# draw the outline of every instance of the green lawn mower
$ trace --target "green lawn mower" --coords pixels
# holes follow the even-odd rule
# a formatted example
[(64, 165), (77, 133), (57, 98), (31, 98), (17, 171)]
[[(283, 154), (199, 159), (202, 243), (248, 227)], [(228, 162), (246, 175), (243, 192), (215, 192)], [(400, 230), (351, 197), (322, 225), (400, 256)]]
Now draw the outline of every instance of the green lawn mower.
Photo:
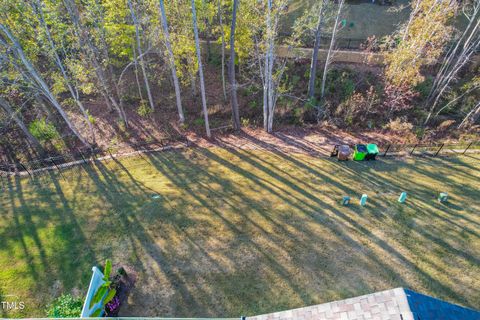
[(358, 161), (362, 161), (364, 160), (368, 153), (367, 146), (363, 144), (356, 144), (354, 147), (354, 149), (353, 160)]
[(367, 155), (365, 156), (365, 160), (376, 160), (376, 156), (379, 154), (379, 150), (377, 145), (375, 144), (368, 144), (367, 147)]

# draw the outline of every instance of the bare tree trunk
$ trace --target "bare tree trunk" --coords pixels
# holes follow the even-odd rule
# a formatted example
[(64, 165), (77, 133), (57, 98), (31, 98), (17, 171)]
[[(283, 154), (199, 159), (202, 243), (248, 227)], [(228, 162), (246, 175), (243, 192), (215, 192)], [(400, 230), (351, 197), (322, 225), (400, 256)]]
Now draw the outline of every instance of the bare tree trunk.
[(18, 57), (22, 62), (27, 71), (30, 76), (39, 87), (43, 94), (62, 117), (71, 131), (85, 146), (89, 146), (88, 142), (84, 138), (80, 133), (75, 126), (70, 120), (68, 116), (63, 109), (53, 94), (44, 80), (31, 63), (25, 55), (22, 48), (17, 40), (3, 24), (0, 24), (0, 29), (9, 39), (12, 43), (14, 47), (14, 51)]
[[(80, 46), (86, 53), (86, 55), (94, 70), (100, 85), (100, 91), (104, 97), (108, 107), (116, 110), (121, 120), (128, 126), (128, 120), (124, 110), (112, 93), (109, 82), (108, 82), (103, 69), (97, 58), (100, 54), (88, 37), (88, 33), (83, 28), (81, 24), (78, 9), (74, 0), (63, 0), (68, 13), (75, 27), (75, 31), (78, 38)], [(116, 90), (118, 91), (118, 89), (115, 85)]]
[(337, 31), (338, 26), (341, 13), (345, 0), (340, 0), (339, 2), (338, 9), (335, 21), (335, 24), (332, 33), (332, 37), (326, 59), (324, 69), (322, 80), (321, 91), (321, 99), (323, 100), (325, 93), (325, 87), (328, 70), (331, 61), (334, 48), (336, 39)]
[(235, 35), (237, 14), (238, 0), (233, 0), (232, 21), (231, 25), (230, 42), (230, 54), (229, 73), (229, 77), (231, 88), (231, 100), (233, 120), (233, 126), (235, 130), (240, 130), (240, 123), (239, 110), (237, 96), (237, 88), (235, 76)]
[(139, 78), (138, 73), (137, 61), (135, 45), (132, 45), (132, 49), (134, 61), (134, 70), (136, 82), (139, 94), (140, 100), (141, 101), (143, 101), (143, 96)]
[(454, 82), (458, 73), (470, 60), (473, 55), (477, 52), (480, 47), (480, 1), (476, 0), (473, 9), (471, 16), (467, 16), (469, 23), (456, 43), (449, 51), (446, 55), (440, 68), (436, 76), (430, 92), (425, 104), (427, 106), (431, 104), (428, 115), (424, 123), (424, 126), (429, 122), (435, 111), (441, 98), (449, 89), (452, 82)]
[(199, 39), (198, 33), (197, 20), (195, 5), (195, 0), (191, 0), (192, 10), (192, 14), (194, 33), (196, 49), (197, 54), (199, 74), (200, 80), (200, 85), (202, 101), (202, 107), (204, 115), (205, 125), (207, 137), (210, 138), (211, 134), (209, 124), (208, 112), (207, 107), (205, 88), (203, 71), (201, 55)]
[(270, 71), (270, 60), (274, 57), (271, 57), (270, 52), (270, 46), (271, 44), (269, 39), (271, 35), (271, 14), (272, 4), (271, 0), (268, 0), (267, 5), (266, 28), (266, 32), (267, 36), (266, 37), (267, 49), (265, 54), (264, 71), (264, 79), (263, 102), (263, 113), (264, 117), (263, 120), (264, 130), (269, 132), (269, 120), (270, 116), (269, 115), (270, 111), (269, 100), (270, 83), (272, 80), (272, 75)]
[(408, 31), (410, 26), (412, 22), (414, 17), (416, 16), (418, 12), (420, 7), (419, 7), (422, 2), (422, 0), (415, 0), (415, 6), (410, 14), (409, 19), (409, 20), (406, 25), (404, 30), (403, 33), (402, 41), (405, 41), (408, 34)]
[(36, 102), (40, 107), (46, 115), (46, 119), (49, 121), (52, 121), (53, 117), (52, 113), (46, 105), (42, 98), (39, 94), (36, 94), (34, 99), (35, 99)]
[(175, 89), (177, 109), (178, 109), (179, 119), (180, 123), (184, 123), (185, 119), (182, 106), (181, 99), (181, 95), (179, 82), (176, 70), (175, 61), (172, 48), (171, 46), (169, 32), (164, 3), (163, 0), (159, 0), (159, 7), (162, 25), (164, 33), (165, 44), (168, 52), (168, 60), (171, 71)]
[(264, 117), (266, 112), (266, 118), (264, 118), (264, 127), (267, 132), (272, 132), (273, 128), (273, 124), (276, 98), (275, 97), (275, 88), (273, 76), (273, 69), (275, 58), (274, 53), (275, 49), (275, 45), (274, 41), (275, 39), (276, 23), (276, 19), (272, 25), (272, 6), (273, 8), (272, 0), (267, 0), (266, 35), (266, 43), (267, 45), (265, 61), (265, 70), (264, 99)]
[(4, 109), (8, 116), (10, 116), (15, 122), (30, 142), (34, 147), (38, 151), (41, 153), (43, 152), (43, 148), (38, 140), (31, 134), (23, 121), (17, 114), (6, 100), (1, 97), (0, 98), (0, 106)]
[(476, 105), (466, 116), (461, 123), (460, 122), (459, 128), (465, 128), (467, 127), (469, 123), (474, 124), (480, 119), (480, 100)]
[(90, 119), (88, 113), (79, 98), (78, 90), (72, 86), (71, 81), (63, 64), (61, 59), (57, 52), (57, 49), (52, 37), (49, 29), (45, 21), (41, 2), (38, 0), (36, 2), (36, 8), (33, 4), (33, 8), (36, 12), (41, 24), (45, 31), (51, 49), (54, 56), (55, 62), (57, 66), (60, 70), (64, 79), (71, 96), (81, 111), (83, 115), (89, 129), (92, 139), (92, 143), (95, 144), (96, 142), (95, 134), (92, 123), (91, 124)]
[(309, 83), (308, 90), (308, 99), (313, 98), (315, 91), (315, 84), (317, 72), (318, 55), (318, 51), (320, 46), (321, 38), (321, 32), (323, 24), (323, 19), (325, 8), (326, 8), (327, 0), (322, 0), (321, 6), (319, 11), (319, 15), (317, 25), (315, 36), (315, 41), (312, 58), (311, 62), (310, 73)]
[(155, 106), (151, 92), (147, 73), (145, 65), (145, 62), (142, 53), (142, 48), (140, 38), (138, 21), (137, 20), (134, 9), (132, 5), (131, 0), (127, 0), (131, 15), (135, 28), (135, 32), (137, 45), (138, 55), (139, 53), (140, 64), (142, 71), (145, 85), (150, 106), (151, 110), (155, 110)]
[[(210, 41), (211, 33), (211, 25), (209, 19), (208, 21), (208, 16), (207, 16), (204, 21), (205, 22), (206, 30), (206, 38), (207, 50), (206, 59), (207, 63), (209, 63), (211, 58), (211, 39)], [(203, 0), (202, 1), (202, 6), (205, 5), (205, 1)]]
[(474, 86), (461, 94), (455, 98), (451, 100), (445, 105), (441, 108), (435, 113), (435, 116), (438, 116), (442, 111), (446, 109), (454, 103), (470, 93), (480, 88), (480, 86)]
[(221, 46), (221, 56), (222, 80), (222, 84), (224, 100), (225, 102), (227, 99), (226, 87), (225, 74), (225, 36), (223, 22), (223, 16), (222, 5), (221, 0), (218, 0), (218, 11), (219, 19), (221, 34), (222, 45)]
[[(190, 84), (192, 96), (196, 102), (197, 99), (197, 89), (196, 78), (196, 74), (189, 72), (190, 80)], [(194, 63), (193, 61), (192, 63)]]

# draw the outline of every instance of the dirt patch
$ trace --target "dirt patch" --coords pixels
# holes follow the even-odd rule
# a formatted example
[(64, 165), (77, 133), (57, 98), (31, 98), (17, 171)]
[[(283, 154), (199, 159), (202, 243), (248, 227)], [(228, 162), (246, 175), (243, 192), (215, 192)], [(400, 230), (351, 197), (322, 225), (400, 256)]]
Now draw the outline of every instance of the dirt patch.
[(339, 144), (373, 143), (380, 144), (399, 144), (406, 143), (405, 136), (403, 135), (382, 131), (358, 132), (346, 132), (326, 125), (322, 128), (306, 127), (284, 127), (273, 133), (268, 133), (261, 129), (255, 128), (244, 128), (240, 133), (225, 133), (216, 135), (211, 139), (207, 139), (200, 135), (192, 133), (187, 133), (187, 138), (190, 143), (203, 147), (219, 146), (255, 150), (276, 150), (287, 153), (300, 153), (314, 155), (325, 155), (330, 154), (334, 145)]

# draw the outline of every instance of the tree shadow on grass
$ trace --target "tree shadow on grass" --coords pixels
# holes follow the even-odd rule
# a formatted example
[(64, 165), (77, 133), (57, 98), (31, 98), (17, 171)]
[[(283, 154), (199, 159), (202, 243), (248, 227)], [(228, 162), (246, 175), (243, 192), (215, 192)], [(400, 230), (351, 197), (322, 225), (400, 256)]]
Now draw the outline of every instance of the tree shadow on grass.
[[(360, 194), (350, 182), (361, 171), (375, 185), (384, 185), (398, 192), (407, 181), (403, 179), (382, 184), (382, 178), (373, 167), (368, 170), (357, 164), (345, 167), (333, 161), (328, 162), (345, 180), (335, 178), (316, 161), (274, 151), (266, 155), (225, 145), (221, 152), (205, 148), (196, 148), (192, 151), (151, 153), (135, 161), (116, 160), (84, 166), (85, 177), (74, 182), (66, 172), (67, 183), (75, 184), (73, 193), (63, 194), (63, 181), (56, 175), (49, 178), (56, 180), (51, 187), (37, 189), (40, 200), (35, 205), (44, 203), (55, 194), (59, 194), (61, 209), (71, 213), (76, 210), (77, 224), (82, 225), (90, 218), (96, 218), (84, 241), (93, 243), (91, 263), (106, 257), (126, 258), (140, 273), (138, 285), (130, 298), (132, 304), (123, 309), (124, 315), (147, 316), (237, 316), (241, 314), (257, 314), (330, 301), (398, 286), (420, 285), (439, 296), (471, 305), (471, 301), (419, 265), (416, 259), (442, 270), (443, 264), (405, 254), (405, 250), (414, 250), (407, 245), (399, 247), (396, 241), (378, 233), (381, 227), (392, 228), (393, 222), (408, 235), (410, 231), (424, 243), (435, 242), (460, 259), (474, 263), (479, 261), (451, 244), (452, 236), (438, 242), (437, 235), (430, 230), (418, 230), (410, 218), (394, 222), (387, 212), (377, 217), (372, 213), (377, 206), (387, 210), (387, 201), (382, 198), (372, 200), (367, 208), (334, 206), (343, 194)], [(87, 195), (93, 193), (101, 211), (97, 217), (90, 216), (75, 193)], [(389, 163), (378, 165), (386, 172), (395, 170), (395, 165)], [(477, 236), (474, 227), (467, 229), (468, 236)], [(314, 181), (318, 181), (329, 189), (316, 188)], [(440, 216), (441, 222), (448, 223), (448, 217)], [(153, 170), (145, 170), (139, 166), (152, 166)], [(412, 196), (411, 200), (413, 205), (418, 199)], [(81, 265), (78, 272), (86, 273)], [(412, 206), (409, 210), (423, 210)], [(424, 187), (418, 183), (416, 190)], [(56, 212), (60, 208), (50, 207)], [(158, 179), (160, 184), (151, 181)]]
[[(235, 223), (222, 216), (222, 219), (237, 236), (237, 241), (246, 244), (252, 251), (259, 252), (262, 260), (290, 286), (298, 295), (303, 296), (302, 303), (295, 306), (314, 303), (316, 301), (310, 296), (309, 290), (295, 282), (295, 275), (288, 270), (278, 261), (272, 257), (270, 253), (252, 239), (253, 235), (244, 233)], [(162, 156), (157, 156), (151, 162), (159, 161), (164, 163), (155, 164), (163, 174), (168, 175), (171, 180), (180, 179), (174, 183), (183, 188), (185, 183), (198, 185), (199, 181), (219, 182), (222, 185), (227, 185), (232, 182), (229, 180), (222, 182), (218, 176), (211, 175), (204, 171), (199, 174), (192, 176), (188, 176), (187, 181), (182, 180), (186, 178), (181, 173), (181, 168), (175, 167), (175, 163), (171, 162), (167, 162), (163, 159), (158, 160)], [(255, 175), (227, 162), (206, 149), (201, 149), (201, 154), (206, 156), (210, 160), (217, 161), (231, 170), (247, 177), (256, 183), (263, 187), (264, 181)], [(359, 255), (363, 257), (365, 253), (362, 245), (343, 232), (342, 226), (332, 220), (328, 225), (340, 239), (347, 242), (349, 247), (357, 248)], [(294, 246), (305, 248), (306, 251), (316, 252), (315, 241), (310, 242), (303, 239), (303, 241), (294, 241)], [(266, 237), (269, 242), (275, 243), (287, 239), (295, 239), (297, 238), (289, 233), (287, 237), (284, 233), (281, 238), (276, 238), (275, 235), (264, 232), (261, 234)], [(371, 252), (366, 255), (379, 265), (383, 265), (386, 273), (394, 276), (398, 280), (400, 276), (393, 274), (395, 273)], [(199, 202), (203, 206), (209, 206), (202, 197), (210, 191), (198, 192), (201, 190), (188, 190)], [(306, 227), (296, 231), (305, 235), (305, 237), (313, 239), (318, 238), (318, 234), (311, 233)], [(308, 216), (318, 222), (320, 214), (313, 210), (306, 210), (303, 207), (299, 210), (309, 211)], [(369, 292), (369, 285), (361, 279), (355, 279), (355, 283), (366, 288), (365, 292)], [(270, 305), (256, 311), (263, 312), (275, 310), (275, 305)], [(233, 210), (240, 216), (244, 219), (248, 220), (247, 213)], [(281, 223), (276, 222), (281, 226), (280, 230), (285, 231), (286, 221), (281, 221)], [(333, 208), (329, 207), (324, 203), (319, 203), (317, 208), (323, 206), (327, 209), (332, 210)], [(241, 190), (234, 189), (232, 193), (237, 196), (242, 194)], [(281, 191), (286, 194), (284, 200), (288, 201), (288, 194), (292, 196), (291, 192)], [(168, 168), (174, 172), (175, 177), (164, 170)], [(221, 217), (222, 213), (215, 210), (209, 210)], [(241, 303), (247, 306), (251, 305), (251, 301), (245, 301)], [(249, 222), (257, 228), (262, 229), (253, 222)], [(262, 211), (261, 214), (268, 216), (267, 212)], [(285, 307), (292, 307), (292, 304), (282, 306)], [(275, 194), (271, 195), (277, 197), (283, 195)], [(246, 198), (241, 201), (253, 201)], [(254, 298), (259, 301), (261, 295)], [(295, 206), (295, 202), (290, 204)], [(322, 270), (316, 271), (322, 273)], [(273, 216), (273, 212), (269, 213)]]
[[(412, 262), (397, 251), (383, 240), (377, 237), (367, 229), (357, 224), (356, 229), (379, 245), (397, 259), (408, 266), (408, 268), (421, 277), (423, 283), (430, 288), (435, 288), (435, 292), (440, 295), (464, 303), (470, 303), (463, 297), (459, 297), (459, 294), (446, 285), (444, 285), (422, 270)], [(420, 234), (428, 241), (436, 241), (448, 251), (455, 255), (460, 257), (474, 264), (478, 264), (478, 259), (469, 254), (463, 252), (452, 247), (447, 243), (429, 233), (424, 232)], [(297, 165), (304, 167), (306, 165), (299, 162), (288, 155), (284, 154), (280, 151), (273, 152), (280, 157)], [(337, 211), (336, 215), (340, 216), (343, 221), (348, 222), (353, 225), (357, 223), (351, 219), (351, 218)], [(382, 183), (381, 179), (375, 178), (371, 172), (366, 179), (376, 179), (378, 184)], [(435, 176), (429, 176), (433, 179), (441, 179), (441, 177)], [(313, 170), (310, 168), (303, 168), (309, 171)], [(242, 150), (236, 150), (237, 154)], [(390, 187), (394, 187), (394, 184), (390, 184)], [(248, 161), (245, 157), (242, 160)], [(353, 174), (358, 173), (353, 170)], [(411, 170), (415, 170), (415, 168), (410, 168)], [(401, 187), (397, 187), (398, 190)]]
[[(8, 179), (8, 191), (12, 221), (3, 231), (0, 235), (3, 250), (13, 250), (10, 255), (15, 260), (23, 260), (27, 270), (23, 275), (20, 268), (16, 270), (22, 275), (18, 282), (23, 283), (29, 288), (20, 286), (18, 290), (31, 292), (31, 296), (22, 298), (32, 301), (36, 297), (45, 304), (62, 292), (56, 292), (56, 280), (62, 281), (59, 289), (69, 290), (79, 283), (83, 284), (87, 283), (83, 268), (89, 270), (88, 260), (92, 257), (93, 253), (71, 208), (68, 201), (65, 197), (55, 174), (49, 173), (50, 184), (43, 183), (39, 184), (37, 180), (32, 181), (15, 176)], [(28, 310), (37, 315), (42, 315), (40, 310)], [(19, 243), (23, 253), (18, 252), (15, 248)], [(75, 282), (71, 279), (80, 279)]]

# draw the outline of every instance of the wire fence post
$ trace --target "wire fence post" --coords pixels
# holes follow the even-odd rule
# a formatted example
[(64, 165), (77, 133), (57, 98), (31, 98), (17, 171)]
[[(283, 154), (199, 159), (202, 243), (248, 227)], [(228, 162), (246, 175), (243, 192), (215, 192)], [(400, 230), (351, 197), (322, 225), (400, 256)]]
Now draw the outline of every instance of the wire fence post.
[(3, 175), (0, 174), (0, 179), (2, 183), (1, 188), (2, 186), (2, 191), (7, 189), (6, 187), (6, 183), (4, 181)]
[(444, 147), (444, 143), (442, 143), (442, 144), (435, 154), (434, 157), (436, 157), (440, 152), (443, 148)]
[(87, 163), (87, 161), (82, 152), (80, 151), (82, 150), (78, 150), (85, 164)]
[[(88, 161), (87, 160), (80, 149), (78, 149), (78, 151), (80, 155), (83, 160), (84, 164), (88, 164)], [(79, 165), (85, 170), (88, 174), (88, 172), (85, 166)]]
[(53, 158), (48, 159), (52, 162), (57, 169), (61, 177), (66, 181), (66, 179), (64, 175), (63, 175), (61, 170), (58, 165), (57, 165), (53, 159)]
[(26, 171), (32, 180), (33, 180), (33, 176), (32, 175), (26, 167), (27, 166), (24, 166), (20, 161), (19, 163), (21, 167), (22, 167), (24, 171)]
[(383, 156), (383, 157), (387, 157), (386, 156), (391, 147), (391, 144), (389, 144)]
[(413, 154), (418, 144), (415, 144), (411, 152), (410, 151), (410, 155), (414, 155)]
[(472, 146), (473, 142), (470, 142), (470, 143), (466, 148), (462, 154), (465, 155), (463, 154), (467, 154), (466, 153), (471, 146)]

